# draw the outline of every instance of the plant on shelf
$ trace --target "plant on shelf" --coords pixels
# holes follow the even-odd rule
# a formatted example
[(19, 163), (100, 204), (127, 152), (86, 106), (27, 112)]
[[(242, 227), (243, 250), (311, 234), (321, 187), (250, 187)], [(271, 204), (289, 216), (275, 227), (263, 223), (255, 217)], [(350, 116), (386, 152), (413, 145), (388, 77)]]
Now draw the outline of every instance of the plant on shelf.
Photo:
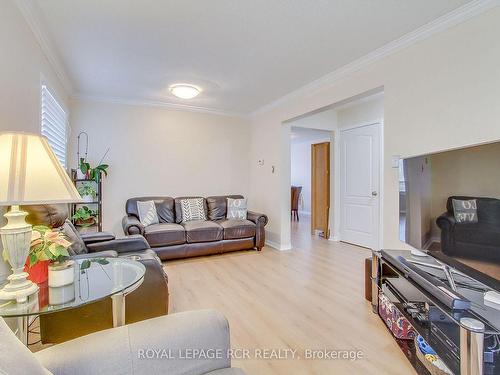
[(76, 225), (85, 227), (93, 225), (96, 223), (97, 211), (93, 210), (86, 206), (81, 206), (83, 207), (78, 208), (75, 213), (72, 217)]
[(97, 196), (97, 192), (93, 184), (94, 183), (86, 182), (85, 183), (78, 187), (78, 191), (82, 197), (83, 200), (88, 203), (91, 202), (95, 201), (95, 200)]
[(57, 265), (64, 265), (69, 256), (68, 249), (71, 245), (62, 232), (55, 231), (46, 226), (38, 225), (40, 226), (33, 226), (29, 255), (27, 259), (25, 270), (28, 272), (32, 281), (38, 283), (46, 282), (48, 275), (48, 266), (50, 262)]
[(93, 180), (97, 182), (101, 181), (101, 176), (103, 173), (106, 177), (107, 175), (107, 169), (109, 166), (108, 164), (104, 164), (100, 163), (95, 167), (91, 167), (90, 163), (86, 162), (84, 158), (80, 158), (79, 167), (80, 171), (84, 174), (86, 179)]

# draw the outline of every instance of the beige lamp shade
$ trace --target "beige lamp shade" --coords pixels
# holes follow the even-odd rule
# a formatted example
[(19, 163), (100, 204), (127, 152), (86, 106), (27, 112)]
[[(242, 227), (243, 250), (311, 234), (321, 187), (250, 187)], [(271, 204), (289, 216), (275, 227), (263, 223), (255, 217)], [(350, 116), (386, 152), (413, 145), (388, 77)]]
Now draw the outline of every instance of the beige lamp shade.
[(73, 183), (50, 147), (46, 138), (35, 134), (8, 132), (0, 132), (0, 205), (20, 205), (82, 202), (82, 199)]

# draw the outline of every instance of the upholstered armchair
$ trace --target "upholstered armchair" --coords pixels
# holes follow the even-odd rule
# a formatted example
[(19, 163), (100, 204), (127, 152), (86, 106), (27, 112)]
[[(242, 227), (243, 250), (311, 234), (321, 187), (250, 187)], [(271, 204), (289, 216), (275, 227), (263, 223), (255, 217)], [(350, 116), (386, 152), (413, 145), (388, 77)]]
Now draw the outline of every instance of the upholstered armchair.
[[(168, 287), (168, 279), (161, 262), (154, 252), (150, 250), (147, 241), (139, 235), (116, 239), (112, 233), (103, 232), (80, 234), (68, 220), (68, 210), (66, 205), (36, 205), (22, 207), (28, 214), (27, 221), (34, 225), (44, 225), (54, 228), (60, 228), (74, 245), (72, 258), (77, 259), (97, 257), (130, 257), (143, 263), (146, 268), (146, 272), (142, 284), (134, 291), (127, 296), (126, 311), (126, 324), (131, 323), (167, 314), (169, 298)], [(40, 334), (42, 343), (60, 343), (90, 333), (112, 327), (112, 305), (111, 298), (102, 300), (73, 309), (40, 316)]]
[[(172, 375), (184, 374), (229, 375), (245, 375), (241, 369), (231, 368), (229, 327), (228, 322), (222, 314), (212, 310), (200, 310), (168, 315), (94, 333), (33, 353), (20, 342), (4, 321), (0, 317), (0, 373), (12, 375), (56, 375), (79, 374), (133, 375), (167, 374)], [(189, 351), (202, 350), (206, 353), (219, 353), (213, 358), (204, 358), (200, 355), (189, 358)]]

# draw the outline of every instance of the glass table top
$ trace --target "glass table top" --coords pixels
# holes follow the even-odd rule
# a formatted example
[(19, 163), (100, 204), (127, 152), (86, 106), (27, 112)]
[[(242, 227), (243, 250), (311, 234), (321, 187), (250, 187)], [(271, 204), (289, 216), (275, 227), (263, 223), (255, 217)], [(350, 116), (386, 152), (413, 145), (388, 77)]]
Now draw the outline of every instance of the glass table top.
[[(16, 303), (16, 301), (0, 301), (0, 317), (15, 317), (31, 315), (40, 315), (77, 307), (103, 299), (139, 286), (143, 281), (146, 267), (141, 263), (134, 260), (123, 258), (87, 258), (91, 261), (89, 267), (85, 268), (88, 264), (85, 259), (74, 260), (74, 281), (67, 285), (59, 287), (49, 287), (47, 282), (38, 285), (40, 290), (28, 298), (25, 303)], [(105, 260), (105, 264), (101, 264), (95, 260)]]

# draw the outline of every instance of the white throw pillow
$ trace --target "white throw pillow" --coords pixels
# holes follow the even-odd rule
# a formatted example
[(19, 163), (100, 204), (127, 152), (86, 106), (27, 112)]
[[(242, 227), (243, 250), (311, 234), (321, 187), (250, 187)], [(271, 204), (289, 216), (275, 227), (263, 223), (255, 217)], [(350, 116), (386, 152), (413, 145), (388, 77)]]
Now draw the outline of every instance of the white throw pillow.
[(139, 219), (142, 225), (147, 226), (154, 224), (158, 224), (159, 220), (154, 202), (155, 201), (137, 201), (137, 208), (139, 216)]
[(238, 199), (227, 198), (227, 213), (226, 218), (229, 219), (246, 220), (247, 218), (247, 200), (246, 198)]
[(188, 199), (183, 199), (180, 201), (181, 205), (182, 215), (182, 222), (197, 220), (207, 220), (205, 212), (204, 203), (204, 198), (190, 198)]

